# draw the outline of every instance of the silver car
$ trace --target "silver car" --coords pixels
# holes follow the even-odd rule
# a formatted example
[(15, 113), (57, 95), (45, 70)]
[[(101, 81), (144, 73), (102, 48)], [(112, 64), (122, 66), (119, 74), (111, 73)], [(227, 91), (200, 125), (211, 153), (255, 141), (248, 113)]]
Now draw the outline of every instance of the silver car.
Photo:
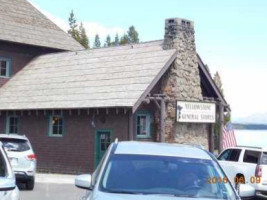
[(0, 199), (3, 200), (18, 200), (19, 198), (19, 191), (16, 185), (15, 176), (13, 172), (8, 159), (2, 147), (2, 143), (0, 141)]
[(7, 154), (8, 157), (16, 177), (17, 182), (25, 183), (26, 185), (26, 189), (29, 190), (33, 190), (35, 183), (35, 177), (37, 161), (36, 160), (36, 156), (33, 150), (29, 141), (26, 136), (19, 135), (13, 134), (0, 134), (0, 140), (3, 144), (4, 149), (6, 150)]
[[(135, 142), (115, 142), (110, 146), (93, 175), (80, 175), (75, 180), (75, 185), (80, 188), (87, 189), (84, 199), (91, 200), (120, 200), (124, 199), (135, 200), (154, 200), (189, 199), (224, 199), (235, 200), (240, 198), (215, 158), (209, 153), (203, 149), (191, 146), (157, 143)], [(246, 197), (250, 197), (254, 196), (255, 192), (254, 188), (243, 185), (240, 189), (240, 196)]]

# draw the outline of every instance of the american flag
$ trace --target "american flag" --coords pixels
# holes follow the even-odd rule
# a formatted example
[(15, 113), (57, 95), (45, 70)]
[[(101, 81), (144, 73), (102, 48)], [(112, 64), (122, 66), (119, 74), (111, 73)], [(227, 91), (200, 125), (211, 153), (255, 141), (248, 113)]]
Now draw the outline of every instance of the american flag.
[(233, 127), (231, 122), (228, 122), (223, 128), (223, 149), (225, 149), (231, 147), (235, 147), (237, 145), (235, 136)]

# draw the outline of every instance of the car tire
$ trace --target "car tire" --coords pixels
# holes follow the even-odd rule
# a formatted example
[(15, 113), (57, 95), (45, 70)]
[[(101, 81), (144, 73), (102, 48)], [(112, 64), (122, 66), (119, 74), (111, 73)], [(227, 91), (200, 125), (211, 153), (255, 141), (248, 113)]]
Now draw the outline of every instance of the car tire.
[(34, 189), (35, 181), (34, 177), (31, 177), (26, 183), (26, 189), (29, 190), (33, 190)]

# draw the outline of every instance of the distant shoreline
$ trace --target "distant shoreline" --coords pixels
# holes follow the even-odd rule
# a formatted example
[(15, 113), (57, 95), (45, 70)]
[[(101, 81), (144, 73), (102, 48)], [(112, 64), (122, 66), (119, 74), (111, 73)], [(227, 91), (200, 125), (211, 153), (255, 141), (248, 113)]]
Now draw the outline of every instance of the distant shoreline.
[(238, 130), (267, 130), (267, 125), (265, 124), (245, 124), (233, 123), (234, 128)]

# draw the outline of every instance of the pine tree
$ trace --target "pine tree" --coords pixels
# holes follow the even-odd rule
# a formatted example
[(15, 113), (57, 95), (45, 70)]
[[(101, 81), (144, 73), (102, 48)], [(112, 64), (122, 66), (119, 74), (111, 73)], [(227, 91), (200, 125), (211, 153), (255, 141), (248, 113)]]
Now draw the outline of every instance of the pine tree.
[(101, 45), (100, 38), (98, 34), (96, 34), (95, 38), (94, 47), (97, 48), (101, 47)]
[(119, 44), (119, 39), (118, 32), (115, 37), (114, 44), (116, 46), (120, 45)]
[(111, 38), (109, 34), (106, 39), (105, 46), (109, 47), (110, 45), (111, 47)]
[(73, 10), (72, 10), (70, 14), (69, 20), (69, 24), (70, 28), (68, 31), (68, 32), (76, 41), (80, 42), (80, 36), (77, 23)]
[(119, 44), (122, 45), (130, 43), (130, 39), (129, 39), (128, 35), (124, 34), (120, 39)]
[(132, 27), (129, 27), (129, 29), (127, 33), (128, 34), (129, 42), (132, 43), (139, 43), (139, 35), (137, 31), (136, 31), (134, 26), (130, 26)]
[(89, 40), (82, 22), (81, 23), (79, 27), (80, 39), (80, 44), (86, 48), (87, 50), (89, 47)]
[(223, 90), (221, 78), (218, 72), (217, 71), (214, 75), (213, 79), (218, 88), (222, 94), (223, 96)]

